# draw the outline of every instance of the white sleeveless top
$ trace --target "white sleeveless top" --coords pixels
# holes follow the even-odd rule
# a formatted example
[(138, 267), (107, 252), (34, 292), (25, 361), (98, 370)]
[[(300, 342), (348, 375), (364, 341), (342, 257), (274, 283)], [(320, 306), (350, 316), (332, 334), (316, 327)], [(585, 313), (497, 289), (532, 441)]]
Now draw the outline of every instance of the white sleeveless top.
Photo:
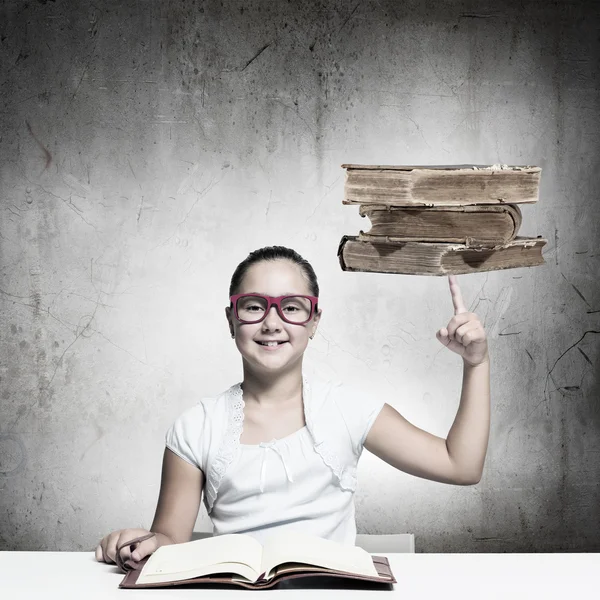
[(205, 475), (204, 502), (214, 527), (214, 536), (229, 533), (247, 533), (262, 542), (272, 533), (288, 530), (298, 530), (349, 545), (355, 545), (356, 527), (353, 495), (356, 488), (356, 468), (367, 434), (385, 402), (348, 387), (303, 376), (303, 398), (306, 426), (284, 438), (255, 445), (240, 444), (244, 415), (244, 401), (240, 382), (215, 398), (204, 398), (177, 418), (166, 434), (166, 446), (182, 458), (203, 471)]

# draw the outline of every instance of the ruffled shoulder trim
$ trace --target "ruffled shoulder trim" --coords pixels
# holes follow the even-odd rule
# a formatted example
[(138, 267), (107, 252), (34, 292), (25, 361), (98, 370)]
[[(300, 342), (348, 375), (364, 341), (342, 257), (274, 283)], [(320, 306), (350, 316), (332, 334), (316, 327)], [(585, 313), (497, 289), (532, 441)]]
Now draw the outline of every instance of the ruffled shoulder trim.
[[(327, 430), (328, 424), (323, 422), (319, 423), (315, 420), (315, 411), (317, 398), (313, 396), (313, 388), (307, 378), (303, 376), (303, 396), (305, 411), (305, 418), (308, 429), (314, 440), (314, 449), (324, 462), (332, 471), (342, 489), (354, 492), (357, 486), (357, 471), (356, 466), (350, 464), (346, 465), (343, 464), (331, 441), (331, 434), (333, 430), (330, 423), (329, 433)], [(318, 400), (324, 401), (324, 397)]]
[(205, 492), (207, 513), (211, 513), (223, 477), (239, 449), (244, 417), (244, 403), (241, 383), (237, 383), (224, 393), (222, 399), (226, 404), (227, 415), (226, 420), (227, 425), (217, 453), (208, 470)]

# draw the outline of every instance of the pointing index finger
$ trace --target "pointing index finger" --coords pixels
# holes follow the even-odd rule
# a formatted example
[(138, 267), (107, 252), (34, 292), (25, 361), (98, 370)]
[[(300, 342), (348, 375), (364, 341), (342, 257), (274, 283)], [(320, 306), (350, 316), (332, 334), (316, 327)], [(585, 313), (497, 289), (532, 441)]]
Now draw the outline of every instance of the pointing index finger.
[(456, 315), (461, 313), (468, 312), (465, 306), (457, 279), (455, 275), (449, 275), (448, 278), (450, 290), (454, 307), (454, 314)]

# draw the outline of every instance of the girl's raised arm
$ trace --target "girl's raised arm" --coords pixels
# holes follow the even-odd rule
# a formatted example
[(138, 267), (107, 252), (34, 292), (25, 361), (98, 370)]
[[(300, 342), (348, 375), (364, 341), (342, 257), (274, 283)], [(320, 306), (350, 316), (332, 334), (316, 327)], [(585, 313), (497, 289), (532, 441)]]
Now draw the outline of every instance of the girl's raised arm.
[(468, 485), (478, 483), (481, 477), (488, 443), (490, 422), (490, 364), (486, 336), (483, 326), (475, 314), (467, 311), (455, 275), (448, 278), (454, 309), (454, 315), (446, 327), (437, 331), (437, 338), (443, 345), (463, 358), (463, 379), (460, 403), (456, 417), (446, 439), (433, 435), (413, 425), (388, 404), (383, 407), (365, 439), (364, 447), (393, 466), (408, 473), (424, 478), (449, 484)]

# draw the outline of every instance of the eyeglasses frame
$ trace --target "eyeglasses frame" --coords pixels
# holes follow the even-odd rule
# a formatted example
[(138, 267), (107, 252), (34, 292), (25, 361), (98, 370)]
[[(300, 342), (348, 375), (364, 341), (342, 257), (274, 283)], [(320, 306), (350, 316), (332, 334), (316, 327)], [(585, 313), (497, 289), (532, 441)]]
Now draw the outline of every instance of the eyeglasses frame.
[[(230, 299), (236, 319), (243, 324), (254, 324), (262, 322), (268, 315), (272, 306), (275, 306), (278, 314), (283, 321), (289, 324), (296, 325), (304, 325), (311, 320), (318, 309), (318, 297), (308, 295), (296, 294), (273, 297), (267, 295), (255, 293), (245, 293), (241, 294), (232, 295)], [(237, 310), (237, 301), (242, 297), (250, 297), (260, 297), (267, 300), (267, 307), (262, 318), (255, 321), (240, 320)], [(281, 306), (281, 301), (293, 297), (299, 297), (311, 300), (311, 311), (307, 320), (302, 322), (294, 322), (287, 319), (283, 314)]]

